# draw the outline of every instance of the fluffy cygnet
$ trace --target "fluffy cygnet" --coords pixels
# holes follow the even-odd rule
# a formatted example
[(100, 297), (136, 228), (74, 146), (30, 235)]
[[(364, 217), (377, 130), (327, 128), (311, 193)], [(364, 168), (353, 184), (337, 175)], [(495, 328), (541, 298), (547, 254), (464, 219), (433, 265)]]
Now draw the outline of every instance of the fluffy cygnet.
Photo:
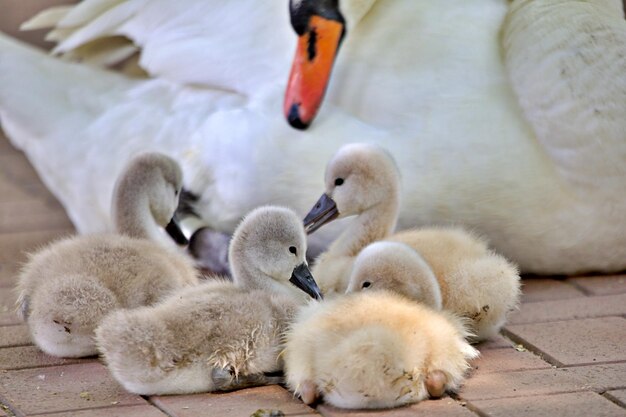
[(350, 144), (340, 148), (328, 164), (326, 171), (326, 192), (304, 220), (307, 231), (311, 232), (336, 218), (356, 215), (347, 228), (316, 262), (313, 272), (325, 294), (342, 293), (346, 291), (356, 256), (368, 245), (379, 240), (401, 241), (417, 251), (430, 267), (439, 283), (443, 307), (472, 319), (477, 340), (482, 340), (496, 333), (504, 323), (508, 312), (516, 307), (519, 297), (520, 278), (517, 268), (502, 257), (489, 250), (485, 242), (460, 228), (431, 228), (415, 229), (393, 234), (396, 224), (399, 202), (400, 177), (392, 156), (380, 147), (367, 144)]
[(435, 308), (443, 308), (467, 319), (474, 341), (484, 340), (496, 334), (506, 321), (507, 314), (516, 307), (519, 297), (519, 278), (516, 268), (500, 256), (491, 252), (482, 241), (459, 229), (439, 229), (431, 228), (405, 232), (392, 236), (397, 242), (382, 241), (373, 243), (363, 249), (356, 259), (346, 292), (378, 290), (391, 290), (406, 296), (411, 299)]
[(433, 271), (426, 261), (415, 250), (404, 244), (395, 242), (379, 241), (369, 245), (360, 252), (354, 263), (346, 293), (384, 289), (403, 295), (410, 299), (417, 301), (436, 310), (441, 310), (443, 305), (440, 285)]
[(389, 236), (395, 230), (399, 208), (400, 174), (392, 156), (378, 146), (366, 144), (349, 144), (341, 147), (331, 159), (326, 168), (325, 179), (326, 191), (307, 215), (304, 220), (307, 233), (312, 233), (325, 224), (335, 219), (357, 215), (343, 232), (315, 262), (313, 272), (322, 290), (326, 296), (345, 292), (354, 259), (366, 245)]
[(52, 355), (66, 357), (78, 357), (98, 354), (93, 337), (94, 330), (106, 314), (117, 308), (129, 308), (153, 304), (180, 287), (197, 284), (196, 272), (191, 261), (174, 249), (148, 240), (165, 238), (159, 227), (165, 227), (173, 216), (182, 184), (182, 175), (178, 164), (170, 158), (160, 154), (151, 153), (142, 155), (131, 161), (118, 180), (113, 199), (113, 211), (117, 230), (125, 235), (105, 234), (70, 237), (53, 243), (32, 255), (20, 274), (17, 286), (18, 297), (18, 312), (28, 324), (32, 338), (39, 348)]
[(234, 282), (214, 281), (181, 291), (155, 306), (132, 310), (115, 312), (106, 318), (96, 332), (98, 346), (113, 376), (129, 391), (140, 394), (172, 394), (227, 390), (273, 382), (272, 378), (265, 375), (283, 369), (279, 354), (283, 348), (283, 333), (300, 305), (304, 304), (309, 297), (322, 298), (319, 290), (308, 270), (305, 258), (306, 240), (302, 223), (294, 212), (285, 208), (263, 207), (249, 213), (234, 232), (229, 251)]
[(287, 385), (309, 405), (319, 396), (334, 406), (346, 408), (388, 408), (421, 401), (429, 396), (438, 397), (448, 390), (456, 390), (463, 380), (469, 361), (479, 353), (463, 339), (468, 335), (460, 319), (448, 313), (439, 312), (390, 292), (363, 292), (309, 305), (302, 309), (290, 328), (284, 354)]

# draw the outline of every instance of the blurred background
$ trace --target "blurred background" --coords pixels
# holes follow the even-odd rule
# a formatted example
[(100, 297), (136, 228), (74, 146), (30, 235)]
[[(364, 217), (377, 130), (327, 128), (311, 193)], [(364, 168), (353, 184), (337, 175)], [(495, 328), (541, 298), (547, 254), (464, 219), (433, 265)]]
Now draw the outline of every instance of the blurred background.
[(71, 0), (0, 0), (0, 31), (4, 32), (14, 37), (22, 39), (28, 42), (47, 49), (50, 49), (54, 44), (50, 42), (46, 42), (44, 39), (47, 30), (25, 31), (19, 31), (19, 26), (25, 21), (33, 16), (40, 11), (51, 6), (73, 4), (79, 2)]

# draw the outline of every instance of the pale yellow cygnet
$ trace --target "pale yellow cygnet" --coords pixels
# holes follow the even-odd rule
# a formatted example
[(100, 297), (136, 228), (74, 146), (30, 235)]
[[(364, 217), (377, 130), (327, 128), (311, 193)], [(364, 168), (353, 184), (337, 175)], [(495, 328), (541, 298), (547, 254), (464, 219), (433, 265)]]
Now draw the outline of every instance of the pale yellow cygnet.
[(469, 335), (460, 319), (449, 313), (437, 311), (396, 294), (382, 291), (351, 294), (320, 303), (313, 303), (301, 310), (288, 335), (284, 356), (286, 377), (289, 388), (302, 398), (304, 402), (311, 403), (321, 396), (325, 402), (344, 408), (389, 408), (417, 402), (430, 396), (438, 397), (459, 387), (469, 366), (468, 361), (479, 354), (465, 339)]
[(473, 334), (472, 341), (484, 340), (496, 334), (506, 321), (508, 313), (516, 308), (519, 298), (519, 279), (517, 269), (502, 257), (488, 250), (482, 241), (458, 229), (416, 229), (392, 236), (401, 242), (381, 241), (369, 245), (357, 256), (346, 292), (385, 290), (391, 290), (418, 302), (437, 308), (441, 308), (468, 319), (469, 328)]

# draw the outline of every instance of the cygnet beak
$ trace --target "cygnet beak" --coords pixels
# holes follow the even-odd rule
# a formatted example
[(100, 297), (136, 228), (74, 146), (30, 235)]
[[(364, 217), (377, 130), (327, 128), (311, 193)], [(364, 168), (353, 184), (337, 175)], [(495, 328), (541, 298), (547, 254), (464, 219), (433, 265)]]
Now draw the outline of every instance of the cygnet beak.
[(302, 263), (295, 268), (290, 279), (290, 282), (297, 287), (312, 297), (318, 300), (322, 300), (323, 296), (306, 263)]
[(189, 241), (183, 232), (180, 226), (179, 221), (176, 215), (174, 215), (168, 224), (165, 229), (168, 234), (177, 244), (182, 245), (188, 245)]
[(330, 222), (339, 216), (339, 213), (336, 204), (333, 199), (326, 194), (323, 194), (314, 206), (309, 212), (303, 220), (306, 233), (310, 234), (314, 232), (325, 224)]

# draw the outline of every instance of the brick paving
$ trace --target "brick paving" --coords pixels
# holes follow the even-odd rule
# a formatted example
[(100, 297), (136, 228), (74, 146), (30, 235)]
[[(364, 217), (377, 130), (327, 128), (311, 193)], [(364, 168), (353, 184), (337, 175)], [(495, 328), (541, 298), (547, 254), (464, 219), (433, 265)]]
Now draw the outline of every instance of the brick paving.
[(397, 409), (374, 412), (341, 410), (325, 405), (309, 408), (280, 386), (268, 386), (221, 394), (143, 397), (127, 393), (112, 378), (97, 358), (65, 359), (51, 357), (41, 352), (30, 342), (27, 330), (14, 313), (15, 294), (13, 288), (17, 271), (26, 258), (25, 253), (74, 231), (62, 207), (45, 188), (25, 158), (0, 135), (0, 416), (98, 417), (102, 416), (157, 417), (218, 416), (247, 417), (259, 410), (281, 410), (285, 416), (308, 416), (359, 417), (380, 415), (386, 417), (423, 416), (469, 417), (474, 416), (626, 416), (626, 275), (571, 277), (530, 277), (524, 281), (523, 304), (500, 335), (478, 346), (482, 356), (473, 362), (466, 384), (454, 396)]

